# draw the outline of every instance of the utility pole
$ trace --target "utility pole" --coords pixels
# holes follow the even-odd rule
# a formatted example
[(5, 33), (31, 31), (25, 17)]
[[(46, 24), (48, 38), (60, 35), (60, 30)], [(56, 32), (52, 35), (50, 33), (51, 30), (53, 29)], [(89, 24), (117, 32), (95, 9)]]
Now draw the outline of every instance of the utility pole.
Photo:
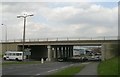
[[(23, 32), (23, 47), (22, 48), (24, 54), (24, 48), (25, 38), (25, 34), (26, 22), (26, 18), (32, 16), (33, 16), (33, 14), (27, 15), (29, 14), (26, 14), (22, 15), (16, 17), (18, 18), (23, 18), (24, 23), (23, 21), (24, 25)], [(24, 59), (24, 58), (23, 57), (23, 59)]]
[(7, 52), (7, 26), (4, 24), (0, 24), (6, 27), (5, 30), (5, 37), (6, 47), (5, 48)]

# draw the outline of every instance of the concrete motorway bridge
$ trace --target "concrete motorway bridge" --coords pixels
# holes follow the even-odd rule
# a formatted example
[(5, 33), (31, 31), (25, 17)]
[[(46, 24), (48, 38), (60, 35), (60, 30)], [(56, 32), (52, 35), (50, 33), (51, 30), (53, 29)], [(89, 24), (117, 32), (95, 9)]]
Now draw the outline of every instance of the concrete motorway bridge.
[[(118, 54), (117, 49), (118, 45), (118, 41), (117, 38), (110, 37), (96, 38), (87, 38), (83, 37), (85, 38), (74, 39), (76, 38), (59, 39), (61, 38), (53, 39), (49, 38), (45, 39), (38, 39), (34, 40), (30, 39), (25, 41), (24, 45), (25, 49), (28, 48), (30, 48), (31, 54), (31, 59), (38, 59), (40, 60), (42, 58), (48, 58), (48, 61), (51, 61), (57, 59), (59, 57), (65, 57), (69, 58), (73, 56), (73, 46), (101, 46), (102, 60), (108, 59), (113, 57), (117, 55)], [(23, 44), (22, 40), (7, 40), (7, 42), (2, 40), (0, 44), (3, 46), (0, 46), (1, 51), (4, 53), (4, 52), (9, 50), (12, 51), (21, 51), (22, 49)]]

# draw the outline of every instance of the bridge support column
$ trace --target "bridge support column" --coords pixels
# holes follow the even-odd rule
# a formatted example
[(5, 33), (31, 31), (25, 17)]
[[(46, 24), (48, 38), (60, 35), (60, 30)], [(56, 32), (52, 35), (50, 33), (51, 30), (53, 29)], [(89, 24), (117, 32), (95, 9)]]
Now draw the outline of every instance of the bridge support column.
[(68, 57), (70, 57), (70, 47), (68, 47)]
[(70, 48), (69, 46), (69, 51), (68, 49), (69, 53), (68, 54), (70, 58)]
[(58, 58), (57, 46), (56, 48), (55, 46), (56, 58)]
[(67, 52), (67, 48), (65, 47), (65, 57), (67, 57), (67, 53), (66, 52)]
[(63, 47), (59, 47), (61, 48), (60, 54), (61, 52), (61, 57), (63, 57)]
[(66, 49), (66, 56), (69, 57), (69, 51), (67, 46)]
[(63, 46), (63, 57), (65, 57), (65, 51)]
[(60, 46), (59, 49), (60, 57), (62, 57), (62, 48)]
[(53, 54), (54, 55), (53, 57), (55, 60), (56, 56), (56, 49), (54, 48), (52, 48)]
[(47, 46), (48, 50), (48, 61), (51, 61), (52, 59), (52, 49), (50, 45)]
[(71, 45), (70, 50), (70, 57), (73, 57), (73, 47)]
[(57, 48), (57, 58), (61, 57), (60, 56), (60, 50), (58, 46)]

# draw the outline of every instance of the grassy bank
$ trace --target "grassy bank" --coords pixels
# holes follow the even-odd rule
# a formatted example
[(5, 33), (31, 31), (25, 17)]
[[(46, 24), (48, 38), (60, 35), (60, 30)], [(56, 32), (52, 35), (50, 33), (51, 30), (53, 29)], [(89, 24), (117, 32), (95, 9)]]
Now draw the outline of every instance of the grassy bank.
[(80, 65), (78, 66), (74, 66), (68, 67), (64, 69), (58, 71), (54, 73), (47, 77), (71, 77), (80, 72), (84, 67), (84, 65)]
[(2, 58), (2, 53), (0, 53), (0, 58)]
[(0, 58), (2, 58), (2, 55), (0, 53)]
[(101, 75), (118, 75), (118, 57), (113, 58), (102, 62), (101, 62), (98, 67), (98, 74)]

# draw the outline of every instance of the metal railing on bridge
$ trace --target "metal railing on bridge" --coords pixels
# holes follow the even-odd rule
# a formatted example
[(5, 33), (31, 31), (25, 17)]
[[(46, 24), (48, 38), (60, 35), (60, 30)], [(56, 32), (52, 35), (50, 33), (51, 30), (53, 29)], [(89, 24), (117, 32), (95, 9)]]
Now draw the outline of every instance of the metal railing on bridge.
[[(47, 41), (73, 41), (77, 40), (75, 41), (80, 40), (118, 40), (118, 36), (104, 36), (102, 37), (68, 37), (64, 38), (66, 37), (53, 38), (45, 38), (31, 39), (26, 39), (25, 42), (34, 42)], [(0, 42), (22, 42), (24, 40), (20, 39), (15, 39), (13, 40), (6, 40), (8, 41), (4, 40), (1, 40)]]

